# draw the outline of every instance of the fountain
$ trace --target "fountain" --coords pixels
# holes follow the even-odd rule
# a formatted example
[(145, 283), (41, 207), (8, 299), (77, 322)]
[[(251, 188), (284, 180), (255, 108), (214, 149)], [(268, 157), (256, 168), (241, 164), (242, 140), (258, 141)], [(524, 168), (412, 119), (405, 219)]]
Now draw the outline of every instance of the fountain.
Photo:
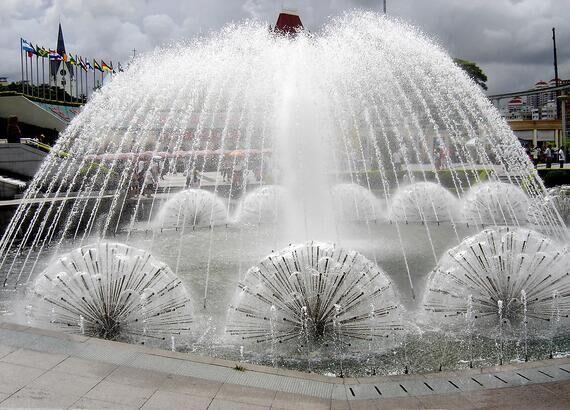
[(276, 224), (280, 222), (280, 217), (283, 213), (283, 204), (286, 194), (283, 187), (275, 185), (267, 185), (259, 188), (245, 196), (240, 202), (236, 215), (236, 219), (239, 223), (252, 224), (259, 224), (263, 223)]
[(380, 342), (376, 348), (386, 348), (385, 338), (402, 329), (401, 310), (398, 297), (387, 275), (359, 253), (346, 251), (331, 244), (310, 242), (305, 244), (292, 245), (267, 257), (256, 266), (249, 269), (244, 279), (239, 285), (238, 298), (230, 309), (227, 331), (230, 335), (239, 337), (242, 342), (303, 345), (319, 346), (341, 342), (345, 349), (352, 344), (373, 341)]
[[(438, 265), (428, 282), (424, 305), (442, 321), (460, 320), (466, 328), (479, 327), (483, 317), (496, 317), (498, 301), (502, 301), (502, 316), (515, 325), (524, 311), (551, 334), (564, 332), (568, 278), (559, 271), (568, 232), (556, 206), (550, 204), (532, 218), (532, 227), (551, 238), (520, 227), (527, 223), (527, 205), (544, 202), (546, 190), (516, 137), (483, 93), (438, 45), (412, 27), (371, 12), (356, 11), (334, 19), (317, 33), (300, 32), (293, 36), (268, 31), (266, 24), (254, 22), (236, 23), (208, 37), (138, 56), (129, 68), (100, 89), (64, 131), (27, 190), (0, 241), (0, 302), (9, 315), (25, 304), (28, 318), (79, 332), (132, 339), (157, 337), (180, 348), (178, 333), (189, 328), (200, 337), (183, 345), (189, 351), (282, 366), (272, 353), (286, 348), (292, 366), (326, 372), (366, 374), (362, 361), (386, 374), (413, 368), (413, 360), (427, 361), (419, 351), (438, 351), (426, 370), (479, 354), (463, 352), (447, 330), (425, 334), (422, 322), (415, 323), (427, 274)], [(120, 316), (93, 318), (82, 301), (93, 286), (110, 286), (123, 274), (119, 267), (136, 266), (133, 275), (145, 282), (151, 279), (146, 269), (161, 269), (159, 285), (122, 289), (111, 303), (126, 304)], [(175, 306), (183, 298), (185, 309), (168, 310), (172, 321), (152, 321), (147, 314), (158, 306)], [(488, 281), (509, 285), (505, 294), (483, 293)], [(319, 352), (328, 346), (342, 354), (338, 362)], [(441, 306), (447, 294), (462, 295), (462, 300)], [(26, 302), (36, 292), (43, 307)], [(446, 157), (435, 162), (433, 151), (438, 148)], [(71, 313), (57, 299), (72, 302)], [(542, 322), (553, 311), (552, 327)], [(466, 286), (473, 273), (478, 285)], [(522, 290), (526, 291), (525, 308), (521, 309)], [(395, 342), (393, 354), (383, 349)], [(167, 282), (180, 284), (169, 292)], [(192, 316), (185, 310), (194, 301)]]
[(33, 293), (35, 297), (34, 317), (40, 325), (47, 323), (64, 330), (114, 340), (165, 340), (175, 334), (187, 334), (192, 321), (192, 306), (190, 298), (182, 283), (165, 264), (158, 261), (145, 251), (116, 243), (101, 243), (82, 247), (60, 257), (41, 272), (33, 285)]
[(390, 219), (401, 222), (433, 222), (437, 223), (444, 222), (453, 222), (458, 220), (458, 200), (453, 194), (440, 185), (430, 182), (421, 182), (402, 187), (395, 194), (391, 201)]
[(529, 199), (522, 189), (512, 184), (497, 182), (479, 184), (473, 187), (467, 194), (463, 200), (463, 214), (466, 221), (471, 224), (492, 225), (525, 225), (527, 221), (527, 217), (529, 205)]
[(226, 223), (227, 215), (225, 207), (222, 200), (215, 195), (208, 191), (196, 189), (189, 189), (178, 192), (161, 205), (160, 210), (156, 218), (155, 224), (155, 228), (160, 229), (174, 229), (191, 228), (218, 225)]
[(433, 320), (448, 324), (455, 322), (461, 329), (464, 325), (465, 315), (475, 319), (475, 324), (481, 332), (486, 332), (498, 323), (503, 331), (505, 322), (511, 327), (523, 327), (526, 334), (529, 323), (539, 330), (545, 323), (549, 322), (553, 312), (553, 300), (559, 295), (556, 305), (557, 315), (567, 321), (570, 310), (570, 282), (567, 278), (570, 259), (566, 249), (562, 249), (542, 234), (523, 228), (498, 227), (486, 229), (475, 235), (467, 238), (460, 244), (446, 253), (429, 276), (422, 304)]
[(339, 221), (366, 221), (375, 221), (380, 218), (380, 208), (378, 200), (370, 190), (354, 183), (335, 184), (331, 189), (331, 194), (333, 201), (333, 207), (335, 219)]

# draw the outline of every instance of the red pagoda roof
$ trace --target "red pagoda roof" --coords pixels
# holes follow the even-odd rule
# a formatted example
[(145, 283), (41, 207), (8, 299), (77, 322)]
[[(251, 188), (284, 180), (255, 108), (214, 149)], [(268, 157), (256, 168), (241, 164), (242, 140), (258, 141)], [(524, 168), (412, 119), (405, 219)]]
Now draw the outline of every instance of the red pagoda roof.
[(303, 29), (303, 25), (299, 16), (290, 12), (281, 12), (278, 17), (277, 21), (275, 25), (275, 31), (280, 32), (284, 34), (295, 35), (298, 31)]

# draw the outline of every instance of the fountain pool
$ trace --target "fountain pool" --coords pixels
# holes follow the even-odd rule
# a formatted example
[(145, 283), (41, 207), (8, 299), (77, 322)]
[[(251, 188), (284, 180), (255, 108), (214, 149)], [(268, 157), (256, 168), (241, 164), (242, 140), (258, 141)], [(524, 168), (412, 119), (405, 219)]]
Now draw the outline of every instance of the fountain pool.
[[(435, 370), (568, 353), (568, 232), (555, 201), (549, 201), (544, 186), (509, 127), (479, 89), (434, 42), (411, 26), (370, 12), (354, 12), (334, 19), (317, 34), (300, 32), (293, 36), (270, 32), (264, 24), (249, 22), (230, 26), (208, 37), (143, 55), (99, 91), (68, 127), (35, 177), (0, 241), (0, 301), (4, 316), (49, 328), (65, 322), (67, 330), (217, 356), (343, 376)], [(517, 310), (547, 319), (532, 325), (549, 331), (533, 332), (517, 312), (516, 334), (507, 338), (502, 319), (513, 312), (503, 293), (517, 294)], [(480, 290), (498, 283), (517, 284), (516, 292), (488, 292), (501, 320), (475, 321), (482, 312)], [(530, 299), (550, 280), (548, 269), (528, 269), (545, 254), (562, 269), (552, 290), (543, 290), (550, 302), (536, 303)], [(463, 303), (450, 314), (427, 315), (442, 299), (426, 302), (432, 294), (457, 295)], [(85, 280), (94, 276), (110, 278), (98, 288)], [(159, 266), (161, 285), (146, 285)], [(113, 331), (99, 331), (102, 323), (111, 323)]]

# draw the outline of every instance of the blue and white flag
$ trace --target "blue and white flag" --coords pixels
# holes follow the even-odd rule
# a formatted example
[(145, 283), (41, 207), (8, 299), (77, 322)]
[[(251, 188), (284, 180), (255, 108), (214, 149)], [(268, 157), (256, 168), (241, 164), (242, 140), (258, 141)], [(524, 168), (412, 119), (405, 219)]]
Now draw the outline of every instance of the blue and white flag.
[(31, 43), (23, 39), (21, 39), (21, 44), (22, 50), (27, 51), (25, 52), (36, 54), (36, 50)]

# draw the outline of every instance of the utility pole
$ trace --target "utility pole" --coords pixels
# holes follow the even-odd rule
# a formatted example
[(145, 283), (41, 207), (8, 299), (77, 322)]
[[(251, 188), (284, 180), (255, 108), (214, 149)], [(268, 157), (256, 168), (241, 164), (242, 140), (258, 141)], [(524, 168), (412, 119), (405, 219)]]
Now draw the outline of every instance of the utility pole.
[[(558, 69), (557, 57), (556, 36), (555, 29), (553, 26), (552, 30), (553, 52), (553, 57), (554, 69), (555, 77), (554, 76), (556, 88), (557, 87), (559, 86)], [(560, 118), (560, 106), (558, 98), (558, 92), (556, 92), (557, 98), (556, 97), (556, 102), (557, 118)]]

